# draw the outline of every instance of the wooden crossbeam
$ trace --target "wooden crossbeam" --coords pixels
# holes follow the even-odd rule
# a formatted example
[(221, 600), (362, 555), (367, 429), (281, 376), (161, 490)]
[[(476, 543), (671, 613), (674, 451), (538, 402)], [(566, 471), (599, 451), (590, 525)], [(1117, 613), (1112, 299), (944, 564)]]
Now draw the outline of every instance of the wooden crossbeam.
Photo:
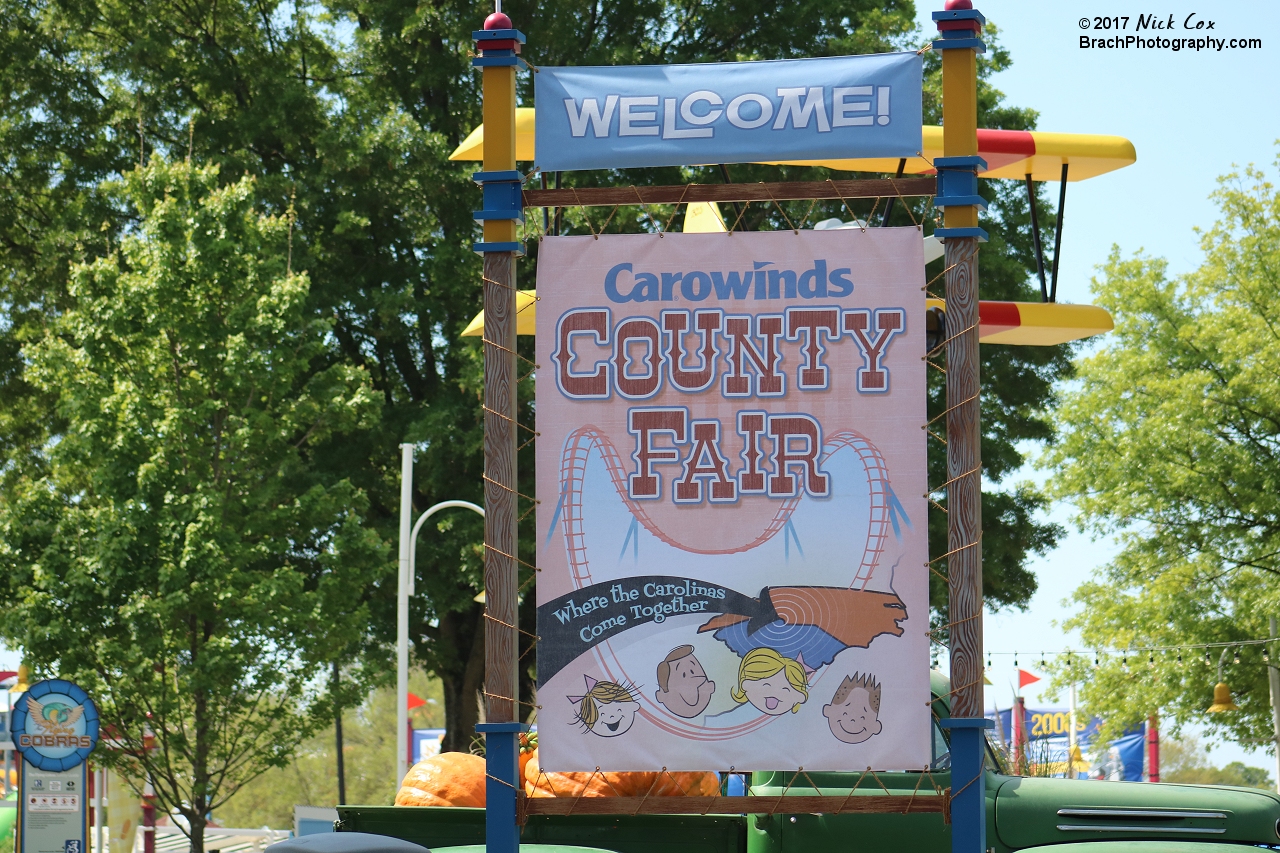
[(525, 207), (548, 207), (609, 206), (643, 204), (675, 204), (685, 202), (743, 202), (933, 196), (936, 192), (936, 179), (932, 177), (913, 178), (811, 181), (703, 185), (699, 184), (637, 187), (609, 187), (554, 189), (527, 189), (523, 193)]
[(526, 815), (613, 814), (627, 815), (638, 814), (874, 814), (939, 813), (949, 817), (950, 796), (946, 791), (942, 795), (921, 792), (917, 795), (787, 796), (672, 796), (656, 797), (628, 796), (606, 797), (554, 797), (524, 798), (522, 808)]

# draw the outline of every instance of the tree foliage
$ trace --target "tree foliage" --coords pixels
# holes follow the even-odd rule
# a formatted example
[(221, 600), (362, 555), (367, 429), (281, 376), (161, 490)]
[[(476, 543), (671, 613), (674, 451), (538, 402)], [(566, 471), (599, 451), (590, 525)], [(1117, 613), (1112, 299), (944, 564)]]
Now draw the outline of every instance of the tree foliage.
[(1218, 767), (1210, 762), (1207, 751), (1195, 736), (1185, 735), (1178, 739), (1163, 739), (1160, 744), (1160, 781), (1170, 783), (1223, 785), (1274, 790), (1275, 785), (1270, 773), (1266, 769), (1250, 766), (1238, 761), (1233, 761), (1222, 767)]
[(0, 557), (9, 590), (0, 625), (32, 658), (81, 683), (94, 696), (108, 735), (122, 746), (101, 753), (135, 783), (150, 779), (165, 810), (177, 810), (188, 820), (194, 852), (201, 850), (205, 816), (268, 766), (280, 764), (323, 719), (311, 679), (366, 631), (368, 608), (351, 605), (348, 590), (364, 587), (385, 559), (382, 542), (363, 527), (361, 491), (313, 464), (379, 415), (367, 378), (360, 369), (327, 358), (324, 342), (332, 323), (306, 315), (307, 278), (287, 271), (287, 219), (257, 213), (251, 178), (220, 187), (218, 167), (169, 166), (158, 158), (127, 177), (120, 196), (140, 221), (115, 252), (72, 268), (66, 311), (54, 320), (49, 335), (26, 349), (28, 381), (42, 393), (56, 394), (62, 426), (56, 442), (43, 449), (40, 476), (9, 470), (0, 509)]
[[(1253, 168), (1222, 178), (1215, 196), (1222, 218), (1200, 239), (1205, 261), (1195, 272), (1171, 278), (1165, 261), (1139, 255), (1124, 259), (1116, 248), (1095, 283), (1099, 303), (1112, 312), (1117, 328), (1102, 350), (1079, 363), (1080, 387), (1066, 396), (1061, 413), (1065, 436), (1049, 455), (1055, 492), (1077, 503), (1081, 524), (1101, 534), (1116, 534), (1123, 546), (1120, 555), (1073, 595), (1083, 609), (1069, 622), (1092, 648), (1173, 647), (1130, 673), (1116, 655), (1109, 655), (1084, 690), (1092, 711), (1123, 726), (1161, 708), (1176, 724), (1205, 719), (1212, 730), (1248, 745), (1270, 740), (1272, 727), (1263, 647), (1213, 648), (1205, 667), (1204, 650), (1175, 650), (1197, 643), (1228, 643), (1269, 637), (1268, 616), (1280, 615), (1280, 217), (1280, 198), (1263, 173)], [(1241, 712), (1202, 716), (1210, 702), (1220, 660)]]
[[(183, 4), (101, 0), (3, 0), (0, 5), (0, 151), (0, 306), (0, 467), (34, 481), (49, 474), (46, 450), (68, 430), (62, 388), (32, 379), (23, 348), (41, 344), (54, 320), (75, 306), (69, 270), (107, 257), (139, 224), (139, 212), (102, 186), (158, 154), (218, 168), (222, 185), (237, 183), (247, 172), (257, 208), (280, 217), (293, 210), (292, 267), (307, 273), (304, 316), (328, 324), (321, 360), (366, 374), (379, 415), (308, 464), (328, 482), (346, 482), (369, 502), (359, 513), (364, 531), (394, 542), (398, 512), (398, 443), (419, 445), (412, 500), (417, 511), (445, 499), (481, 500), (480, 350), (457, 334), (480, 308), (479, 261), (469, 248), (476, 237), (474, 163), (450, 163), (446, 156), (480, 120), (478, 77), (470, 66), (471, 38), (488, 7), (458, 0), (419, 5), (398, 0), (197, 0)], [(910, 0), (801, 0), (782, 5), (758, 0), (721, 4), (677, 0), (577, 1), (547, 4), (510, 0), (505, 9), (530, 39), (524, 54), (536, 65), (739, 60), (913, 49), (923, 43)], [(466, 749), (474, 729), (483, 658), (481, 521), (467, 514), (447, 515), (419, 537), (417, 594), (410, 609), (416, 658), (442, 680), (450, 749)], [(1017, 442), (1050, 437), (1051, 384), (1069, 370), (1064, 348), (982, 347), (984, 479), (997, 484), (1022, 463)], [(1055, 542), (1058, 530), (1035, 519), (1039, 499), (1025, 490), (989, 488), (984, 495), (985, 594), (990, 607), (1025, 606), (1036, 586), (1026, 560)], [(985, 181), (991, 237), (981, 254), (983, 298), (1035, 298), (1027, 200), (1020, 184)], [(390, 560), (347, 593), (354, 612), (368, 612), (367, 634), (343, 655), (383, 653), (394, 629), (395, 567)], [(991, 28), (979, 86), (980, 126), (1032, 128), (1035, 112), (1008, 106), (987, 79), (1010, 62)], [(568, 183), (669, 183), (721, 181), (719, 169), (649, 169), (567, 175)], [(794, 223), (833, 216), (879, 219), (885, 206), (869, 202), (788, 206)], [(825, 178), (823, 170), (733, 165), (732, 179)], [(740, 228), (787, 227), (777, 209), (757, 204), (744, 209)], [(897, 204), (891, 223), (934, 227), (927, 203)], [(927, 53), (926, 120), (939, 121), (939, 64)], [(610, 232), (654, 227), (645, 210), (624, 207), (608, 222)], [(601, 229), (606, 214), (570, 210), (565, 225), (574, 234)], [(520, 421), (533, 427), (532, 379), (520, 391)], [(532, 494), (532, 447), (521, 456), (521, 492)], [(942, 447), (930, 448), (931, 483), (945, 480)], [(932, 552), (945, 552), (942, 516), (930, 518)], [(532, 513), (521, 527), (522, 558), (532, 562)], [(929, 414), (941, 412), (941, 374), (934, 374)], [(534, 241), (520, 279), (531, 283), (537, 266)], [(532, 701), (532, 668), (522, 672), (521, 699)], [(525, 596), (521, 625), (533, 626), (533, 596)], [(935, 583), (933, 602), (945, 622), (945, 591)], [(531, 74), (520, 83), (527, 104)]]

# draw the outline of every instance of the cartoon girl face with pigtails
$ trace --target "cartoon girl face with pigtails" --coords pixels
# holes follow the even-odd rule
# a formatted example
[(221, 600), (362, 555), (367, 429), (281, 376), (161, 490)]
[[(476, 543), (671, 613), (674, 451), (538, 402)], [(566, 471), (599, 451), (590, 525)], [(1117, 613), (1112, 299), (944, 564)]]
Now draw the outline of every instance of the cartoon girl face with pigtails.
[(624, 734), (632, 727), (639, 705), (631, 689), (613, 682), (600, 681), (584, 675), (588, 693), (577, 697), (567, 697), (573, 704), (578, 704), (577, 721), (583, 724), (588, 731), (603, 737), (615, 737)]

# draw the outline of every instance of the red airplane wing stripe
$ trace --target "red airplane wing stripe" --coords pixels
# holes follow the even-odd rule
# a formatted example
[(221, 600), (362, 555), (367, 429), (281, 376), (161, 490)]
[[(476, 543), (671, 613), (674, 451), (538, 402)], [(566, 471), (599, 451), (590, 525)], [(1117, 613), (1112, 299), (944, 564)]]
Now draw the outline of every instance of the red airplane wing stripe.
[(1018, 155), (1023, 158), (1034, 156), (1036, 152), (1035, 140), (1031, 132), (1027, 131), (995, 129), (981, 129), (977, 130), (979, 154), (983, 156), (989, 153), (995, 154)]
[(1012, 302), (981, 300), (979, 304), (979, 322), (982, 327), (994, 327), (1015, 328), (1021, 325), (1020, 313), (1016, 303)]

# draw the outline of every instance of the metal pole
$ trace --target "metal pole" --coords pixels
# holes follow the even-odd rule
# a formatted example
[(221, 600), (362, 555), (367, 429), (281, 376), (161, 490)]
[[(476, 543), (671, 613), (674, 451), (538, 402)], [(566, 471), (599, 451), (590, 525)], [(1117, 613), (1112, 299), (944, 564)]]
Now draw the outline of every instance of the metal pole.
[(1077, 684), (1072, 680), (1069, 691), (1069, 737), (1068, 760), (1068, 778), (1074, 778), (1074, 757), (1077, 747)]
[(449, 500), (436, 503), (426, 510), (418, 519), (413, 527), (409, 538), (410, 542), (408, 574), (408, 595), (415, 595), (416, 570), (416, 540), (419, 532), (425, 522), (439, 511), (450, 508), (464, 508), (469, 509), (484, 517), (485, 513), (484, 509), (469, 501), (455, 500)]
[(335, 660), (332, 665), (332, 692), (335, 697), (335, 746), (338, 798), (338, 805), (346, 805), (345, 766), (344, 747), (342, 725), (342, 710), (336, 699), (340, 676), (340, 667), (339, 662)]
[(1065, 200), (1068, 178), (1069, 164), (1063, 163), (1061, 170), (1059, 200), (1055, 232), (1055, 245), (1052, 263), (1051, 282), (1048, 302), (1056, 302), (1056, 296), (1058, 280), (1059, 259), (1064, 219)]
[[(1274, 663), (1268, 663), (1268, 675), (1272, 708), (1274, 741), (1276, 748), (1276, 756), (1275, 760), (1276, 768), (1277, 792), (1280, 793), (1280, 671)], [(1277, 637), (1277, 620), (1273, 615), (1269, 620), (1269, 637)]]
[(1036, 255), (1038, 275), (1043, 302), (1050, 302), (1050, 297), (1045, 273), (1043, 248), (1039, 229), (1035, 186), (1033, 182), (1032, 176), (1029, 172), (1025, 177), (1029, 203), (1031, 228)]
[(399, 535), (399, 550), (397, 596), (397, 736), (395, 785), (397, 790), (408, 771), (407, 758), (408, 735), (406, 730), (408, 723), (407, 697), (408, 663), (408, 629), (409, 607), (408, 597), (411, 523), (412, 509), (413, 444), (401, 444), (402, 458)]
[(103, 807), (103, 799), (106, 773), (102, 770), (95, 770), (94, 775), (95, 848), (99, 853), (104, 853), (104, 833), (105, 815)]

